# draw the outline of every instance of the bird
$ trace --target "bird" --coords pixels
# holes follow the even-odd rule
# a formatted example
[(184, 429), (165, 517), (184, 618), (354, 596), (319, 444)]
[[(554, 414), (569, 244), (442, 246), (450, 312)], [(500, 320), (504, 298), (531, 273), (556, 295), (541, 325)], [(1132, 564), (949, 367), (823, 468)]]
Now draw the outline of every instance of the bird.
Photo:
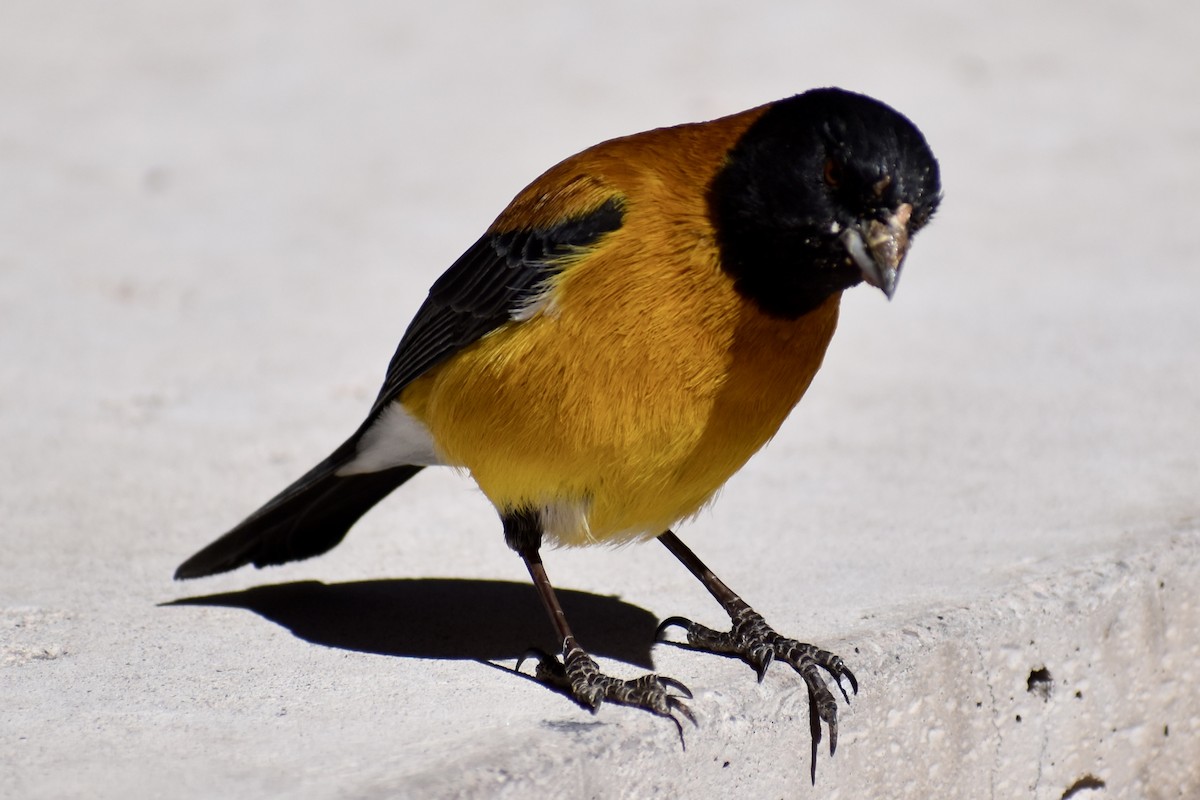
[(498, 513), (505, 542), (523, 560), (562, 648), (556, 654), (534, 649), (535, 674), (593, 712), (606, 702), (643, 709), (674, 722), (682, 739), (681, 716), (695, 723), (686, 684), (652, 673), (627, 681), (607, 675), (574, 635), (544, 568), (542, 543), (576, 546), (658, 540), (704, 585), (730, 618), (725, 632), (676, 616), (663, 621), (655, 640), (682, 628), (687, 647), (738, 656), (763, 676), (771, 662), (787, 663), (808, 687), (814, 778), (822, 722), (836, 751), (838, 704), (828, 685), (859, 690), (856, 677), (837, 654), (781, 635), (707, 567), (672, 530), (704, 509), (725, 482), (774, 435), (814, 380), (835, 329), (842, 292), (864, 282), (892, 298), (914, 235), (928, 224), (942, 200), (939, 164), (920, 129), (899, 111), (866, 95), (832, 87), (816, 89), (709, 121), (660, 128), (602, 142), (554, 165), (517, 194), (489, 227), (435, 282), (399, 342), (380, 390), (361, 426), (331, 454), (247, 518), (179, 566), (175, 579), (199, 578), (251, 564), (261, 567), (309, 558), (335, 547), (362, 515), (427, 466), (465, 468)]

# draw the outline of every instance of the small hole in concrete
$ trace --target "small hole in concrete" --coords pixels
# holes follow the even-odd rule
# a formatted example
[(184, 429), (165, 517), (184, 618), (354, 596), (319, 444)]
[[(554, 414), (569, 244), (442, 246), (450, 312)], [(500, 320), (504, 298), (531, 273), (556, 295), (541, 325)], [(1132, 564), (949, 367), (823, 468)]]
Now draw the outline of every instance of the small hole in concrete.
[(1164, 724), (1163, 729), (1163, 736), (1168, 738), (1169, 734), (1169, 726), (1166, 724)]
[(1061, 797), (1063, 800), (1067, 800), (1081, 792), (1088, 790), (1100, 790), (1106, 788), (1106, 783), (1102, 780), (1091, 774), (1085, 774), (1064, 791)]
[(1053, 690), (1053, 682), (1052, 677), (1048, 669), (1044, 666), (1032, 670), (1027, 679), (1027, 691), (1031, 693), (1039, 695), (1044, 700), (1048, 700)]
[(1015, 721), (1019, 723), (1023, 720), (1020, 714), (1015, 715)]

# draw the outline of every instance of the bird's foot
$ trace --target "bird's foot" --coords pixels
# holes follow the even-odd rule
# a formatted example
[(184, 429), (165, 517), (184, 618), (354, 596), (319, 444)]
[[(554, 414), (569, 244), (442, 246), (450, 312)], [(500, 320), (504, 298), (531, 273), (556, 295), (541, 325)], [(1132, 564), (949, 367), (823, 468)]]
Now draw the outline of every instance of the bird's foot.
[(831, 756), (837, 749), (837, 703), (821, 670), (831, 675), (848, 704), (850, 699), (841, 680), (845, 676), (854, 693), (858, 692), (857, 680), (839, 656), (810, 644), (781, 636), (770, 627), (761, 616), (742, 601), (730, 611), (731, 631), (720, 632), (682, 617), (672, 617), (663, 621), (657, 631), (656, 640), (665, 641), (664, 634), (670, 627), (680, 627), (686, 632), (687, 646), (696, 649), (740, 657), (755, 669), (760, 683), (773, 660), (789, 664), (804, 680), (809, 693), (813, 759), (812, 769), (814, 781), (817, 749), (822, 736), (820, 722), (825, 722), (829, 730)]
[(535, 676), (538, 680), (561, 689), (582, 706), (595, 712), (604, 701), (635, 707), (671, 720), (675, 725), (683, 745), (683, 727), (675, 713), (696, 725), (695, 717), (682, 699), (692, 699), (692, 694), (686, 686), (675, 679), (654, 674), (647, 674), (635, 679), (623, 680), (602, 673), (597, 664), (577, 643), (571, 636), (564, 643), (562, 660), (540, 649), (533, 648), (515, 665), (518, 670), (527, 657), (537, 658)]

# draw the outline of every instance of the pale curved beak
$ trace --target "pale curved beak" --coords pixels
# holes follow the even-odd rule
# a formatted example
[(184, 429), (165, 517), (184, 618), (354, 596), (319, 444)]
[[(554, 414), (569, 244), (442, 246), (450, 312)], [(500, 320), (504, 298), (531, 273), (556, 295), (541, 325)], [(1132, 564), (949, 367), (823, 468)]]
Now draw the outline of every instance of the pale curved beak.
[(842, 233), (841, 240), (850, 257), (859, 268), (865, 281), (881, 290), (889, 300), (894, 294), (901, 267), (909, 246), (909, 238), (907, 225), (912, 213), (912, 205), (905, 203), (884, 221), (873, 220), (850, 227)]

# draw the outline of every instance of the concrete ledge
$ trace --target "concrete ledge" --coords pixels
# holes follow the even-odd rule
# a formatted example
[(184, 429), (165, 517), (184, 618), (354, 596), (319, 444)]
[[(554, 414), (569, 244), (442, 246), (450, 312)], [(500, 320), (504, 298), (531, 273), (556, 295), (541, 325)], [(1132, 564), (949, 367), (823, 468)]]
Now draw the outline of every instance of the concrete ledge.
[[(0, 612), (8, 633), (3, 652), (6, 751), (0, 794), (15, 797), (215, 796), (366, 797), (723, 797), (738, 796), (1067, 798), (1078, 797), (1177, 798), (1200, 792), (1200, 695), (1194, 691), (1200, 654), (1200, 611), (1194, 587), (1200, 584), (1200, 532), (1193, 525), (1071, 566), (1050, 564), (1024, 571), (1015, 584), (952, 607), (908, 608), (866, 618), (837, 643), (860, 677), (863, 691), (844, 712), (837, 757), (819, 756), (817, 788), (809, 787), (807, 697), (799, 679), (776, 666), (760, 686), (741, 663), (661, 646), (655, 652), (658, 670), (688, 678), (700, 727), (686, 730), (686, 753), (669, 725), (643, 714), (608, 706), (593, 717), (549, 691), (487, 669), (484, 662), (385, 658), (304, 642), (282, 628), (254, 623), (245, 611), (155, 609), (141, 619), (127, 610), (116, 629), (92, 612), (10, 608)], [(189, 640), (176, 638), (182, 613), (198, 631)], [(397, 613), (366, 604), (360, 613)], [(98, 623), (112, 640), (96, 640)]]
[[(1200, 531), (1192, 529), (1167, 536), (1155, 545), (1025, 577), (1022, 585), (973, 600), (970, 605), (876, 619), (846, 641), (864, 688), (844, 717), (840, 747), (834, 760), (821, 753), (816, 790), (808, 789), (807, 698), (801, 684), (777, 668), (759, 691), (745, 676), (699, 694), (694, 705), (703, 726), (687, 732), (688, 750), (681, 754), (672, 736), (637, 729), (608, 708), (596, 719), (556, 725), (490, 752), (486, 758), (450, 756), (399, 783), (370, 786), (365, 794), (382, 797), (393, 791), (428, 797), (514, 797), (559, 794), (570, 797), (678, 797), (785, 796), (924, 798), (1162, 798), (1191, 797), (1200, 791), (1200, 694), (1194, 691), (1200, 657), (1200, 611), (1195, 588), (1200, 582)], [(713, 683), (703, 663), (692, 668)]]

